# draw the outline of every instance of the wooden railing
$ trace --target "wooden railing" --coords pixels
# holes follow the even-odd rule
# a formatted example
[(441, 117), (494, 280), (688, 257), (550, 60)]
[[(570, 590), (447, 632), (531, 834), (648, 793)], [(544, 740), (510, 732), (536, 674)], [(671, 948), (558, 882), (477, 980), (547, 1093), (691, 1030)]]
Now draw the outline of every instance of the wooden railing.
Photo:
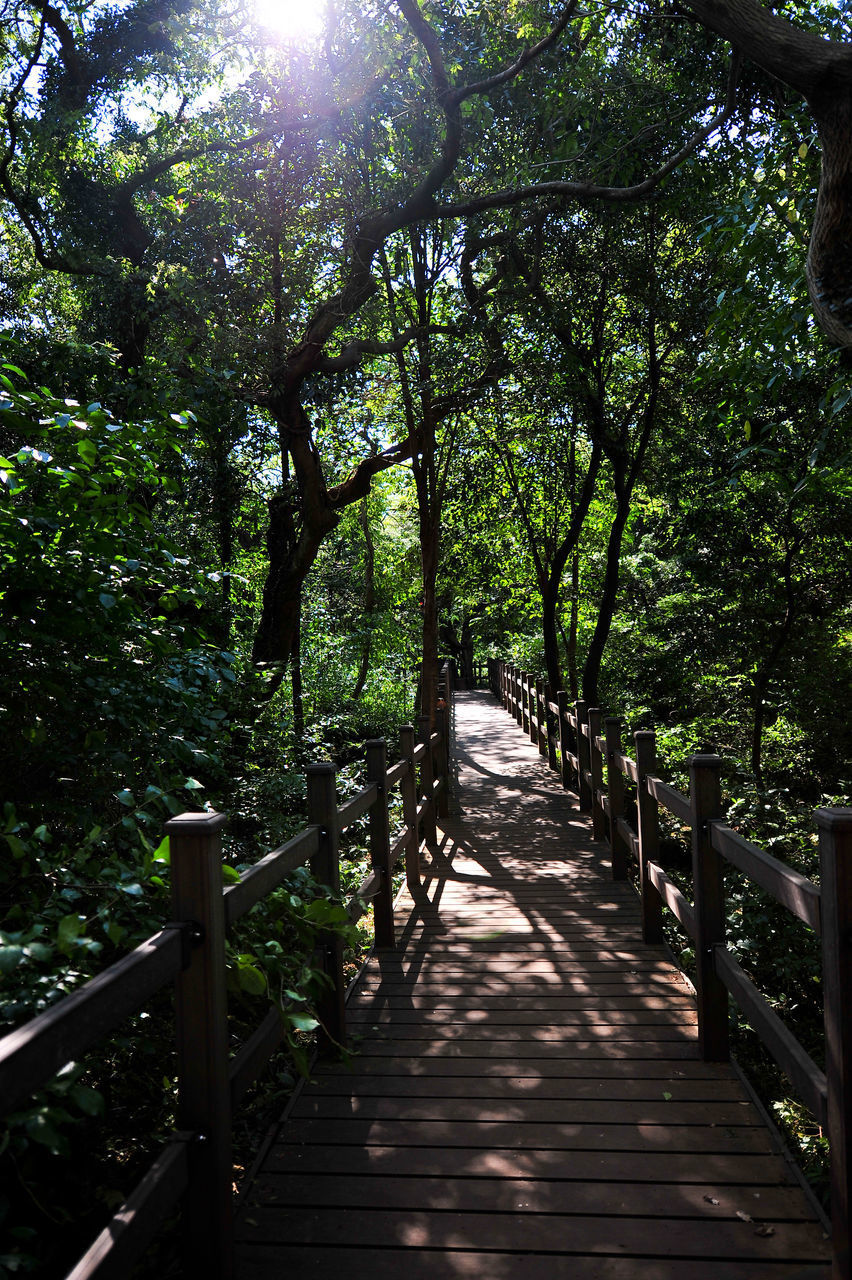
[[(178, 1201), (183, 1201), (182, 1236), (187, 1258), (186, 1275), (225, 1280), (233, 1273), (231, 1116), (234, 1108), (286, 1034), (276, 1005), (234, 1057), (228, 1053), (225, 936), (234, 923), (306, 862), (317, 880), (339, 895), (339, 838), (361, 816), (368, 815), (371, 871), (346, 905), (350, 920), (357, 920), (373, 902), (376, 947), (395, 947), (392, 872), (403, 855), (408, 884), (419, 885), (421, 842), (435, 843), (436, 817), (447, 814), (453, 670), (448, 662), (440, 674), (437, 730), (421, 717), (417, 743), (412, 725), (401, 729), (401, 759), (389, 768), (384, 739), (366, 743), (367, 786), (341, 806), (337, 803), (335, 765), (316, 762), (307, 769), (308, 826), (242, 874), (239, 882), (223, 889), (221, 831), (227, 819), (218, 813), (184, 813), (165, 824), (170, 838), (172, 922), (65, 999), (0, 1040), (0, 1090), (5, 1112), (11, 1112), (70, 1061), (80, 1059), (170, 982), (176, 982), (176, 1033), (178, 1084), (177, 1131), (115, 1216), (67, 1276), (67, 1280), (125, 1278)], [(320, 942), (321, 966), (327, 978), (317, 1012), (325, 1044), (346, 1045), (345, 993), (341, 939), (329, 933)], [(393, 840), (389, 836), (388, 795), (396, 785), (401, 789), (403, 827)]]
[[(714, 755), (694, 755), (689, 762), (690, 791), (687, 797), (657, 776), (655, 733), (646, 730), (634, 733), (635, 759), (623, 753), (622, 722), (578, 700), (569, 706), (565, 691), (552, 692), (546, 683), (511, 665), (491, 659), (489, 673), (491, 690), (561, 776), (563, 786), (577, 792), (580, 809), (591, 815), (594, 838), (609, 843), (613, 879), (627, 879), (629, 857), (637, 860), (643, 939), (650, 944), (662, 943), (664, 906), (695, 944), (699, 1050), (704, 1061), (726, 1061), (729, 1057), (728, 997), (732, 997), (828, 1136), (831, 1156), (831, 1204), (834, 1280), (851, 1280), (850, 1215), (852, 1211), (852, 850), (852, 808), (818, 808), (820, 880), (819, 886), (739, 835), (723, 822), (720, 781), (721, 759)], [(723, 860), (738, 868), (822, 939), (826, 1069), (823, 1073), (770, 1006), (726, 946)], [(689, 901), (658, 862), (660, 804), (691, 830), (694, 902)], [(635, 785), (637, 826), (626, 821), (625, 777)]]

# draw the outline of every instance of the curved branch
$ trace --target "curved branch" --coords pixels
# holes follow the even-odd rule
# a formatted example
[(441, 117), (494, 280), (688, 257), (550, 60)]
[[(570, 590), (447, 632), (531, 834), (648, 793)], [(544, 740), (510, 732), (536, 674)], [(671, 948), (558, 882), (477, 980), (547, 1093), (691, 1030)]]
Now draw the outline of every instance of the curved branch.
[(577, 8), (577, 0), (570, 0), (557, 21), (547, 34), (535, 44), (523, 50), (516, 60), (500, 72), (466, 86), (459, 87), (452, 91), (452, 97), (459, 104), (472, 95), (482, 96), (517, 77), (523, 69), (554, 44), (566, 27)]
[(358, 364), (364, 356), (394, 354), (403, 350), (413, 339), (426, 333), (455, 333), (455, 327), (448, 325), (434, 325), (424, 326), (410, 325), (391, 340), (383, 342), (370, 339), (356, 339), (346, 345), (336, 356), (325, 357), (316, 364), (317, 371), (327, 373), (341, 372)]
[(833, 42), (805, 31), (773, 13), (757, 0), (687, 0), (686, 7), (702, 25), (739, 47), (747, 57), (810, 99), (814, 94), (824, 98), (841, 86), (848, 87), (852, 81), (852, 45)]
[(504, 207), (512, 207), (532, 199), (549, 196), (573, 199), (582, 202), (602, 201), (612, 203), (627, 203), (639, 201), (652, 193), (666, 177), (679, 167), (702, 143), (721, 128), (732, 116), (736, 107), (736, 90), (741, 62), (740, 54), (734, 52), (729, 73), (726, 100), (721, 110), (707, 125), (703, 126), (667, 161), (640, 183), (625, 187), (613, 187), (587, 182), (558, 180), (501, 190), (451, 204), (433, 207), (432, 216), (440, 218), (453, 218)]

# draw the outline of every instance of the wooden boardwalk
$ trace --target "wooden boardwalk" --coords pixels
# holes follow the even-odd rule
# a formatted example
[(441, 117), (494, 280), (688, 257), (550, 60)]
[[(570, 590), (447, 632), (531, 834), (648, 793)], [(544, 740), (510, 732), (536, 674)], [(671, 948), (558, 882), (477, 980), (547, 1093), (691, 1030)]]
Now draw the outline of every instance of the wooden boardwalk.
[(400, 950), (371, 958), (347, 1006), (356, 1053), (352, 1068), (322, 1065), (280, 1126), (238, 1217), (238, 1280), (310, 1277), (356, 1280), (456, 1280), (681, 1280), (828, 1280), (829, 1247), (809, 1201), (732, 1069), (698, 1061), (694, 998), (661, 949), (641, 944), (638, 901), (630, 885), (613, 882), (583, 818), (523, 734), (489, 694), (459, 694), (456, 734), (462, 816), (446, 822), (419, 893), (398, 902)]

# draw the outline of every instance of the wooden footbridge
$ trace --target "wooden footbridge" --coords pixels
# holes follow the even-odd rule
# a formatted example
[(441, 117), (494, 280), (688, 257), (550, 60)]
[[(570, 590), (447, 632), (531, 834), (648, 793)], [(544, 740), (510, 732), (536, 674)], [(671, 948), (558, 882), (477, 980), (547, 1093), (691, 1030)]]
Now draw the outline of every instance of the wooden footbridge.
[[(624, 752), (620, 724), (504, 664), (490, 663), (489, 689), (458, 696), (451, 763), (452, 672), (445, 667), (437, 724), (403, 729), (398, 762), (389, 766), (384, 741), (367, 743), (367, 786), (341, 805), (331, 763), (308, 767), (308, 826), (222, 890), (221, 815), (189, 813), (169, 822), (173, 922), (75, 992), (0, 1041), (0, 1089), (10, 1112), (71, 1059), (80, 1060), (164, 987), (174, 983), (178, 1082), (177, 1126), (148, 1172), (70, 1273), (67, 1280), (123, 1280), (178, 1203), (188, 1276), (209, 1280), (347, 1277), (377, 1280), (851, 1280), (849, 1230), (852, 1177), (852, 809), (819, 810), (820, 884), (816, 886), (723, 824), (717, 757), (693, 756), (688, 797), (657, 777), (652, 733), (635, 734), (635, 759)], [(367, 815), (372, 869), (347, 908), (354, 919), (373, 903), (377, 947), (345, 1001), (340, 941), (329, 933), (319, 940), (327, 982), (319, 1011), (327, 1040), (349, 1039), (351, 1063), (322, 1058), (266, 1145), (234, 1215), (231, 1143), (232, 1111), (285, 1032), (277, 1005), (235, 1053), (227, 1018), (226, 931), (306, 862), (333, 893), (339, 884), (339, 834)], [(822, 939), (825, 1007), (825, 1072), (798, 1045), (725, 946), (723, 860), (754, 880)], [(832, 1157), (832, 1238), (776, 1135), (728, 1059), (728, 999), (737, 1002), (830, 1138)], [(660, 804), (692, 830), (693, 900), (688, 901), (657, 860)], [(663, 944), (664, 907), (695, 942), (696, 990), (671, 963)], [(391, 832), (388, 796), (400, 790), (402, 823)], [(394, 903), (391, 872), (405, 865), (407, 887)], [(637, 866), (639, 895), (627, 875), (631, 858)]]
[(646, 1280), (828, 1277), (831, 1247), (774, 1134), (730, 1065), (700, 1061), (695, 996), (660, 946), (643, 944), (639, 899), (629, 882), (613, 882), (610, 861), (525, 734), (485, 691), (461, 694), (457, 705), (458, 815), (441, 822), (437, 846), (422, 869), (422, 885), (397, 900), (398, 949), (372, 956), (350, 995), (346, 1017), (356, 1052), (352, 1067), (321, 1065), (273, 1136), (237, 1219), (237, 1275), (242, 1280), (279, 1277), (530, 1280)]

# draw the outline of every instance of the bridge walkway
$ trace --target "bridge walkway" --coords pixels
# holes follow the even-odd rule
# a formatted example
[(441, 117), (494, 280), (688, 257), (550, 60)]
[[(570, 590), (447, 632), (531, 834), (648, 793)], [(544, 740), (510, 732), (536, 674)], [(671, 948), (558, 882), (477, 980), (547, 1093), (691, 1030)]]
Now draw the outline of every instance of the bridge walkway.
[(485, 691), (458, 695), (456, 734), (461, 814), (444, 822), (419, 891), (398, 901), (399, 951), (371, 957), (348, 1003), (348, 1020), (357, 1052), (350, 1066), (322, 1064), (277, 1129), (237, 1221), (239, 1280), (305, 1277), (364, 1280), (738, 1280), (829, 1280), (829, 1243), (775, 1136), (731, 1067), (700, 1062), (692, 991), (661, 949), (642, 944), (637, 897), (629, 884), (614, 882), (584, 819), (519, 728)]

